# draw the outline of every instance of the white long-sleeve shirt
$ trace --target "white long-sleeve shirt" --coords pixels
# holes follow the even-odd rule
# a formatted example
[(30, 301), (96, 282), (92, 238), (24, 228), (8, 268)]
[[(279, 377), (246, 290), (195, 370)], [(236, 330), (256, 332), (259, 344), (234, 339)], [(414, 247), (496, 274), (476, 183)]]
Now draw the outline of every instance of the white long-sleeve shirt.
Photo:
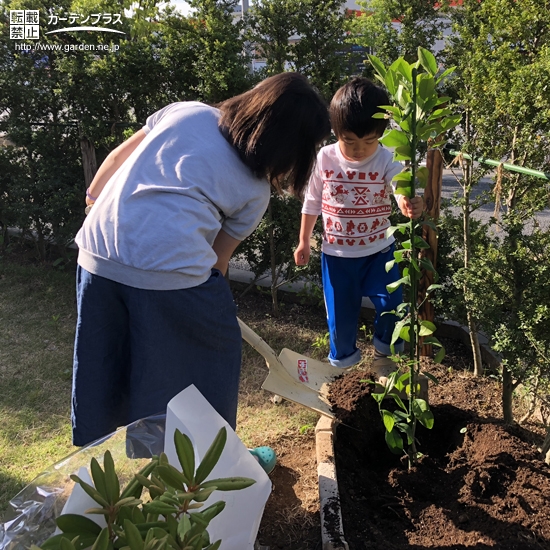
[(324, 254), (346, 257), (359, 257), (374, 254), (385, 248), (394, 241), (394, 237), (386, 238), (385, 231), (390, 226), (389, 217), (391, 210), (391, 196), (395, 191), (392, 178), (404, 168), (400, 163), (393, 161), (393, 154), (388, 150), (380, 146), (374, 154), (362, 161), (349, 161), (342, 154), (337, 142), (322, 148), (318, 154), (316, 167), (310, 179), (301, 213), (315, 215), (322, 214), (324, 228), (322, 250)]

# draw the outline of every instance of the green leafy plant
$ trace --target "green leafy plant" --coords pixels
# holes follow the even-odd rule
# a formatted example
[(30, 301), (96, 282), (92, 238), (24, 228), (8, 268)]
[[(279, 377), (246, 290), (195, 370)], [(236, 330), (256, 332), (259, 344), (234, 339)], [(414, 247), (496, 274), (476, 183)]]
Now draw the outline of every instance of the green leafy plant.
[[(82, 550), (90, 547), (94, 550), (110, 550), (116, 548), (135, 550), (155, 550), (160, 549), (183, 550), (217, 550), (221, 544), (221, 540), (211, 543), (207, 529), (210, 522), (224, 510), (225, 502), (219, 501), (197, 512), (214, 491), (228, 491), (244, 489), (254, 484), (255, 480), (243, 477), (225, 478), (206, 480), (219, 460), (227, 439), (226, 428), (221, 428), (199, 465), (195, 468), (195, 457), (192, 443), (188, 436), (176, 429), (173, 440), (182, 471), (169, 464), (167, 456), (163, 453), (144, 466), (122, 490), (113, 459), (109, 450), (104, 454), (103, 467), (92, 457), (90, 468), (93, 481), (93, 487), (74, 474), (70, 477), (100, 506), (86, 511), (85, 513), (103, 515), (107, 526), (102, 528), (88, 517), (75, 514), (63, 514), (55, 521), (62, 533), (49, 538), (42, 546), (42, 550)], [(144, 488), (149, 493), (142, 497)]]
[(330, 349), (330, 336), (327, 331), (323, 336), (316, 337), (312, 345), (316, 350), (319, 355), (325, 356), (329, 353)]
[[(423, 303), (440, 285), (434, 284), (429, 286), (424, 298), (418, 299), (419, 282), (425, 271), (436, 273), (431, 261), (421, 255), (421, 251), (431, 247), (421, 236), (422, 226), (428, 226), (435, 231), (435, 226), (432, 220), (422, 218), (395, 225), (388, 229), (388, 237), (399, 231), (404, 236), (399, 249), (394, 252), (394, 259), (386, 264), (389, 271), (397, 262), (402, 269), (402, 277), (387, 287), (390, 293), (403, 286), (407, 297), (393, 312), (398, 318), (392, 338), (392, 347), (400, 337), (409, 343), (409, 354), (407, 359), (401, 356), (392, 357), (400, 367), (390, 375), (382, 393), (374, 393), (386, 431), (386, 441), (391, 451), (402, 454), (406, 442), (409, 467), (419, 458), (415, 436), (417, 421), (428, 428), (432, 428), (434, 419), (426, 400), (419, 397), (420, 358), (422, 344), (429, 344), (440, 348), (433, 360), (440, 362), (444, 356), (444, 348), (433, 334), (437, 328), (431, 321), (420, 319), (419, 310)], [(455, 115), (447, 105), (450, 98), (439, 96), (437, 87), (454, 69), (449, 69), (440, 74), (437, 62), (432, 53), (423, 48), (418, 48), (418, 59), (414, 64), (399, 58), (387, 68), (376, 56), (369, 56), (375, 75), (384, 85), (394, 104), (381, 106), (387, 113), (376, 113), (374, 118), (391, 118), (398, 128), (390, 127), (380, 140), (383, 145), (394, 148), (394, 160), (406, 162), (406, 169), (394, 177), (397, 193), (410, 198), (415, 197), (418, 188), (425, 188), (429, 175), (428, 168), (419, 166), (420, 156), (419, 151), (426, 146), (437, 148), (446, 144), (441, 136), (460, 122), (460, 115)], [(393, 412), (384, 408), (383, 402), (386, 397), (393, 398), (398, 408)], [(408, 398), (408, 404), (403, 403), (405, 393)], [(422, 373), (435, 381), (429, 373)]]

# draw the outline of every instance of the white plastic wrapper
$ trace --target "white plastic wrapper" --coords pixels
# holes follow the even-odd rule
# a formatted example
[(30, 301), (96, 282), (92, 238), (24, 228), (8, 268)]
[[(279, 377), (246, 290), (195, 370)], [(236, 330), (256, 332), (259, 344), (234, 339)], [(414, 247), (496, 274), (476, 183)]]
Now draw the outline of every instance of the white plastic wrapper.
[[(209, 478), (242, 476), (256, 479), (256, 484), (241, 491), (223, 492), (215, 491), (205, 505), (221, 500), (227, 501), (226, 507), (208, 528), (212, 541), (222, 539), (221, 550), (252, 550), (266, 502), (271, 490), (271, 481), (231, 428), (216, 412), (194, 386), (189, 386), (169, 402), (166, 414), (149, 417), (135, 422), (92, 444), (81, 449), (55, 464), (39, 476), (12, 499), (0, 525), (0, 550), (26, 550), (33, 544), (40, 545), (56, 532), (56, 518), (63, 513), (84, 513), (86, 509), (97, 506), (70, 478), (70, 474), (85, 475), (87, 479), (90, 461), (94, 456), (101, 464), (105, 451), (111, 451), (122, 487), (132, 479), (134, 474), (149, 461), (151, 457), (165, 451), (171, 463), (180, 470), (173, 446), (173, 433), (176, 428), (189, 436), (194, 445), (198, 464), (221, 427), (227, 428), (227, 442), (220, 459)], [(102, 516), (88, 515), (95, 521), (102, 521)]]

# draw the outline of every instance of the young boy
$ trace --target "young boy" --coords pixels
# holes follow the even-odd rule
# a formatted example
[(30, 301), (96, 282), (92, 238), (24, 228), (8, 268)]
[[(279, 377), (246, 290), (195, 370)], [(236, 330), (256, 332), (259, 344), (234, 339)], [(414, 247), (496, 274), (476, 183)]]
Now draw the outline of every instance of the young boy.
[[(293, 256), (297, 265), (307, 265), (310, 255), (310, 238), (319, 213), (323, 215), (322, 276), (330, 339), (330, 352), (328, 359), (332, 365), (343, 368), (351, 367), (362, 359), (356, 344), (357, 324), (363, 296), (368, 296), (375, 306), (374, 335), (375, 358), (372, 367), (379, 380), (397, 369), (395, 363), (388, 357), (391, 353), (390, 344), (396, 320), (395, 315), (382, 313), (394, 310), (402, 301), (401, 288), (389, 294), (385, 286), (401, 278), (397, 264), (387, 273), (384, 265), (393, 258), (394, 238), (385, 236), (386, 229), (390, 226), (391, 198), (392, 193), (402, 213), (409, 217), (419, 217), (423, 209), (422, 197), (409, 198), (395, 194), (391, 179), (404, 168), (400, 163), (393, 161), (393, 154), (379, 145), (379, 140), (388, 124), (388, 119), (374, 119), (372, 114), (384, 111), (377, 106), (389, 104), (389, 98), (384, 90), (365, 78), (354, 78), (335, 93), (330, 105), (331, 125), (339, 142), (324, 147), (319, 151), (315, 172), (311, 175), (303, 206), (299, 244)], [(403, 351), (403, 340), (398, 340), (395, 345), (395, 352)]]

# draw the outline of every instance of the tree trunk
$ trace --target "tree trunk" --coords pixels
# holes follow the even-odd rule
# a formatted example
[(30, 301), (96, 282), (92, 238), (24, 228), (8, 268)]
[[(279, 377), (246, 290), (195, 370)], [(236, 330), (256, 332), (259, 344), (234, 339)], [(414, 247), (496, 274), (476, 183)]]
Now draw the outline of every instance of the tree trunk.
[(277, 280), (278, 278), (276, 262), (276, 256), (274, 234), (274, 226), (273, 221), (271, 200), (269, 201), (267, 212), (268, 212), (269, 228), (269, 240), (271, 264), (271, 284), (272, 308), (274, 316), (278, 316), (279, 312), (278, 307), (278, 290)]
[(473, 316), (470, 311), (467, 311), (467, 319), (469, 334), (470, 341), (473, 354), (474, 364), (474, 376), (478, 377), (483, 375), (483, 370), (481, 352), (476, 322)]
[(81, 137), (80, 142), (81, 149), (82, 155), (82, 163), (84, 172), (84, 176), (85, 188), (87, 189), (91, 183), (97, 171), (97, 164), (96, 153), (95, 148), (89, 139), (85, 137)]
[[(424, 199), (425, 209), (429, 217), (435, 222), (438, 220), (440, 212), (443, 168), (444, 162), (441, 152), (437, 149), (430, 149), (427, 154), (427, 167), (429, 171), (429, 178), (424, 193)], [(419, 311), (419, 315), (420, 319), (434, 322), (434, 310), (433, 305), (428, 298), (424, 301), (428, 287), (434, 282), (434, 273), (429, 271), (424, 271), (423, 275), (419, 282), (419, 300), (422, 305)], [(437, 232), (427, 226), (423, 226), (422, 236), (430, 246), (430, 249), (423, 249), (419, 257), (425, 257), (429, 259), (435, 268), (437, 257)], [(421, 350), (421, 356), (426, 356), (431, 357), (433, 354), (432, 345), (422, 345)]]
[[(470, 263), (471, 253), (470, 216), (470, 191), (472, 187), (472, 167), (470, 163), (463, 164), (462, 173), (463, 171), (463, 194), (464, 198), (463, 213), (463, 237), (464, 259), (464, 268), (468, 269)], [(482, 376), (483, 372), (482, 360), (476, 321), (466, 300), (467, 321), (471, 346), (474, 362), (474, 376)], [(463, 288), (465, 298), (467, 295), (467, 288), (465, 284)]]
[(550, 429), (548, 429), (544, 442), (541, 449), (542, 457), (546, 464), (550, 465)]
[(512, 379), (512, 374), (504, 364), (502, 367), (502, 395), (503, 417), (505, 423), (510, 424), (513, 422), (513, 418), (512, 401), (513, 391), (514, 387)]

